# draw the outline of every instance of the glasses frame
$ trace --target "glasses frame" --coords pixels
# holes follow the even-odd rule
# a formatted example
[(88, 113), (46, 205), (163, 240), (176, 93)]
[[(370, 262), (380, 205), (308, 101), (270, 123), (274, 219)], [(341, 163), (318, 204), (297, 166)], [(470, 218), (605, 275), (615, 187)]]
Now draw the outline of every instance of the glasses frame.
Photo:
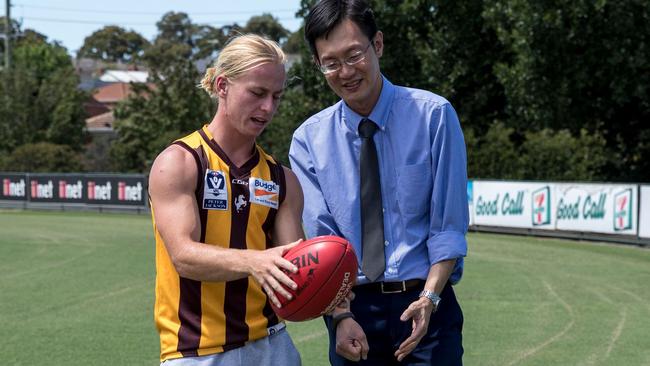
[[(335, 64), (334, 68), (323, 65), (319, 61), (318, 66), (319, 71), (325, 75), (336, 73), (342, 69), (344, 63), (349, 66), (353, 66), (365, 60), (367, 56), (367, 52), (371, 45), (373, 45), (372, 39), (368, 44), (364, 49), (364, 50), (346, 57), (341, 61), (341, 59), (336, 59), (329, 63), (330, 65)], [(359, 57), (358, 60), (354, 58)]]

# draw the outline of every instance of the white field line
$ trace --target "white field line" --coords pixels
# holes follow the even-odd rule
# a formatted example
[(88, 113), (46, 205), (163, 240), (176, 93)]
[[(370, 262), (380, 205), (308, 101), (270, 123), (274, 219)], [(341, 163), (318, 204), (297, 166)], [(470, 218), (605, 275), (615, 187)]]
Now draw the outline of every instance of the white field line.
[(642, 305), (650, 312), (650, 303), (642, 298), (636, 294), (632, 292), (615, 286), (609, 285), (607, 285), (607, 287), (613, 290), (618, 291), (632, 298), (637, 301)]
[(573, 309), (571, 305), (569, 304), (557, 294), (551, 286), (546, 280), (542, 280), (547, 290), (564, 308), (570, 316), (570, 321), (561, 331), (554, 335), (549, 338), (540, 344), (528, 350), (523, 353), (518, 357), (507, 364), (508, 366), (513, 365), (520, 362), (529, 357), (535, 354), (552, 343), (556, 341), (563, 336), (574, 326), (575, 322), (575, 317)]
[(606, 360), (609, 356), (615, 344), (622, 333), (623, 329), (625, 325), (627, 313), (627, 307), (624, 307), (621, 312), (621, 319), (616, 327), (613, 332), (609, 342), (609, 345), (605, 354), (605, 358)]
[(586, 290), (594, 295), (604, 302), (605, 302), (611, 305), (614, 305), (614, 301), (609, 298), (602, 293), (602, 290), (597, 290), (591, 287), (590, 287), (586, 289)]
[[(609, 340), (608, 341), (608, 346), (602, 358), (598, 356), (598, 352), (593, 352), (583, 365), (595, 365), (599, 361), (605, 361), (610, 355), (613, 348), (621, 334), (624, 328), (626, 322), (627, 312), (627, 307), (624, 307), (619, 313), (620, 319), (616, 327), (612, 332)], [(611, 302), (611, 300), (608, 301)]]
[(33, 267), (27, 270), (23, 271), (15, 272), (4, 275), (0, 277), (0, 280), (7, 280), (37, 272), (42, 272), (56, 268), (61, 267), (71, 262), (73, 262), (91, 254), (96, 250), (93, 248), (78, 255), (56, 262), (46, 265), (37, 267)]

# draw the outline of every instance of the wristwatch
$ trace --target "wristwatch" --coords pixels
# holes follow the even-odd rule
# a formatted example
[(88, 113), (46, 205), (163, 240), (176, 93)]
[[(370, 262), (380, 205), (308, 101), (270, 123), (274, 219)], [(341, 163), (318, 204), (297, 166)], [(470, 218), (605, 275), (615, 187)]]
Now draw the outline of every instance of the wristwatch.
[(424, 297), (431, 301), (434, 306), (433, 313), (437, 310), (439, 303), (441, 300), (440, 296), (434, 292), (424, 289), (419, 295), (419, 297)]

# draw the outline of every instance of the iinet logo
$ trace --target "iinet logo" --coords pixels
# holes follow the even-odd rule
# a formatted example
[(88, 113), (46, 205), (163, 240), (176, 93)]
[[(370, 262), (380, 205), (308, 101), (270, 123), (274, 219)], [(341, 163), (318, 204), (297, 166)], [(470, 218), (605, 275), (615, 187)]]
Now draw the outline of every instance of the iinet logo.
[(59, 182), (59, 198), (66, 199), (83, 199), (83, 183), (79, 180), (74, 184), (69, 184), (65, 181), (61, 180)]
[(8, 177), (3, 180), (3, 197), (25, 197), (25, 191), (26, 185), (25, 180), (21, 179), (17, 182), (12, 182)]
[(139, 181), (135, 186), (129, 186), (124, 182), (120, 181), (118, 184), (118, 200), (123, 201), (142, 201), (142, 185)]
[(100, 185), (93, 181), (87, 181), (88, 199), (90, 200), (94, 200), (107, 201), (111, 200), (111, 184), (112, 183), (108, 182), (104, 185)]
[(54, 186), (52, 180), (48, 180), (47, 184), (39, 184), (39, 182), (35, 180), (31, 180), (31, 198), (49, 199), (53, 198)]

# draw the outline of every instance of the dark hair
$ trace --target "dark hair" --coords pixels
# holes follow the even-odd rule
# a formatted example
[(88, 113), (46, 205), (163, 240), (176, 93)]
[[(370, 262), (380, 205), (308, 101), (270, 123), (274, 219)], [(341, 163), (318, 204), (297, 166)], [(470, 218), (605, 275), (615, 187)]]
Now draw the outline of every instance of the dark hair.
[(318, 59), (318, 54), (315, 44), (317, 39), (321, 37), (327, 37), (329, 33), (345, 19), (351, 19), (371, 41), (378, 29), (374, 18), (374, 14), (365, 0), (321, 0), (312, 7), (306, 18), (304, 33), (307, 42), (313, 55)]

